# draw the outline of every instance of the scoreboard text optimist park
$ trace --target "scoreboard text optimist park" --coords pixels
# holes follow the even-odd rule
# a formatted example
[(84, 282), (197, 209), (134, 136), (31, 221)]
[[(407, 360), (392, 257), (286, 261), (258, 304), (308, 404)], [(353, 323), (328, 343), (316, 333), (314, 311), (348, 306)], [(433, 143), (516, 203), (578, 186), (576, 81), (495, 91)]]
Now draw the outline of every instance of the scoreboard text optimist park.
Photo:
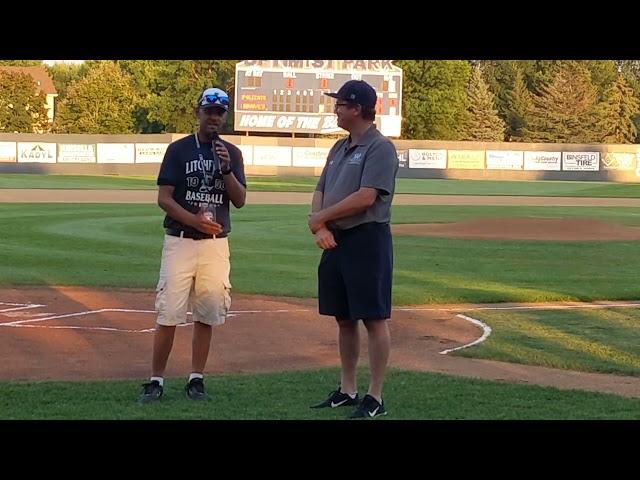
[(337, 91), (346, 81), (354, 79), (367, 81), (376, 91), (378, 98), (376, 109), (376, 125), (384, 136), (400, 136), (401, 114), (402, 70), (389, 60), (246, 60), (236, 64), (235, 93), (235, 115), (234, 130), (240, 131), (330, 134), (343, 132), (337, 125), (333, 111), (335, 99), (322, 94)]

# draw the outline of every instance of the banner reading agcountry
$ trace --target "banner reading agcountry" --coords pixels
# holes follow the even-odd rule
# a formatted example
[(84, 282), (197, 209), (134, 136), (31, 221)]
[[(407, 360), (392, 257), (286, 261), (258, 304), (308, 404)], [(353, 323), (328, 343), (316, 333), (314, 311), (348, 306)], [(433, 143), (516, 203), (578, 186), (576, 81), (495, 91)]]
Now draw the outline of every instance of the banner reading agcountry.
[(16, 162), (16, 142), (0, 142), (0, 162)]
[(599, 171), (599, 152), (563, 152), (563, 162), (562, 169), (566, 171)]
[(96, 146), (93, 144), (58, 144), (58, 163), (96, 163)]
[(56, 163), (56, 143), (25, 142), (18, 142), (18, 162), (23, 163)]
[(164, 157), (167, 148), (169, 144), (167, 143), (136, 143), (135, 148), (136, 152), (135, 157), (135, 163), (161, 163)]
[(330, 149), (325, 147), (293, 147), (293, 167), (324, 167)]
[(486, 151), (486, 161), (487, 169), (521, 170), (523, 167), (523, 151)]
[(254, 165), (273, 166), (291, 166), (292, 147), (282, 146), (254, 146), (254, 153), (253, 157), (254, 161)]
[(602, 160), (602, 165), (605, 170), (634, 170), (636, 165), (636, 154), (631, 152), (606, 152)]
[(561, 152), (537, 151), (524, 151), (524, 170), (536, 170), (557, 171), (561, 171)]
[(485, 163), (485, 151), (461, 150), (448, 150), (448, 168), (453, 169), (484, 169)]
[(443, 149), (409, 149), (409, 168), (420, 168), (443, 169), (447, 168), (447, 150)]
[(133, 143), (129, 144), (123, 143), (118, 143), (100, 144), (97, 144), (97, 163), (134, 163), (135, 149)]

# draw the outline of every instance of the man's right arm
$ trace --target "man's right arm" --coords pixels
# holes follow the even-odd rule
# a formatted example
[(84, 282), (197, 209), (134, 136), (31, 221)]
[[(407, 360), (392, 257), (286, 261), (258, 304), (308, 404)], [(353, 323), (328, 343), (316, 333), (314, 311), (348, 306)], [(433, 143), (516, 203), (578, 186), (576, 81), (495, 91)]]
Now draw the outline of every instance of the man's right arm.
[(216, 235), (222, 232), (222, 225), (211, 221), (204, 216), (204, 212), (199, 212), (198, 214), (194, 214), (186, 210), (182, 207), (174, 200), (173, 195), (175, 187), (172, 185), (160, 185), (158, 193), (158, 205), (166, 212), (168, 216), (185, 225), (190, 226), (206, 234), (212, 235)]
[(316, 190), (314, 193), (312, 198), (311, 213), (314, 213), (322, 209), (323, 193), (323, 192)]
[(311, 213), (314, 213), (322, 209), (323, 196), (324, 192), (326, 179), (327, 169), (328, 162), (332, 152), (333, 148), (329, 153), (327, 160), (319, 178), (312, 199), (311, 209)]
[[(325, 226), (314, 233), (317, 246), (322, 249), (328, 249), (335, 248), (337, 244), (331, 231), (329, 231)], [(318, 212), (322, 209), (324, 185), (326, 176), (326, 166), (322, 173), (315, 191), (312, 198), (311, 210), (311, 214)]]

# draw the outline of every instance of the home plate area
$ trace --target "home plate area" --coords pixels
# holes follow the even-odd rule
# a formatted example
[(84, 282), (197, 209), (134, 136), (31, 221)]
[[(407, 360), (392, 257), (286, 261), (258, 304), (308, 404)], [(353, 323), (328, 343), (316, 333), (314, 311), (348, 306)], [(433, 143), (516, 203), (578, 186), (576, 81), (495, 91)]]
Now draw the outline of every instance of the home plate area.
[[(3, 346), (3, 360), (0, 364), (0, 380), (33, 380), (37, 379), (76, 380), (118, 378), (146, 378), (149, 374), (156, 315), (154, 311), (155, 292), (151, 290), (121, 289), (93, 289), (81, 287), (0, 288), (0, 342)], [(233, 298), (230, 314), (225, 324), (214, 328), (211, 350), (206, 369), (207, 373), (280, 371), (339, 366), (335, 320), (318, 315), (316, 299), (287, 298), (236, 294)], [(390, 325), (394, 346), (393, 364), (410, 368), (425, 365), (426, 360), (444, 351), (477, 341), (483, 330), (447, 310), (413, 308), (395, 310)], [(189, 314), (187, 324), (177, 328), (166, 376), (181, 376), (190, 370), (192, 325)], [(360, 354), (365, 365), (368, 355), (365, 340)]]

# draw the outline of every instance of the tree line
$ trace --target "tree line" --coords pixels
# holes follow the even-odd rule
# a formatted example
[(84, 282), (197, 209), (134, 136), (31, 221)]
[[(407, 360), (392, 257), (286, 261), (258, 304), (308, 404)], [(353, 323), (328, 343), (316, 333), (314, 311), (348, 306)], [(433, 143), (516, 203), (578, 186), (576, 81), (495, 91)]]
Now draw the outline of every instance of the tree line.
[[(640, 61), (592, 60), (575, 61), (569, 60), (399, 60), (394, 63), (403, 69), (402, 138), (411, 139), (578, 143), (640, 143)], [(167, 60), (92, 60), (79, 64), (58, 63), (48, 67), (39, 61), (18, 61), (2, 60), (0, 65), (42, 65), (47, 69), (58, 92), (53, 125), (47, 123), (43, 100), (35, 83), (29, 75), (0, 70), (0, 132), (17, 132), (48, 131), (54, 133), (82, 133), (105, 134), (191, 132), (195, 127), (193, 107), (199, 93), (207, 86), (217, 85), (233, 94), (236, 60), (177, 61)], [(231, 114), (225, 127), (226, 134), (234, 132)]]

